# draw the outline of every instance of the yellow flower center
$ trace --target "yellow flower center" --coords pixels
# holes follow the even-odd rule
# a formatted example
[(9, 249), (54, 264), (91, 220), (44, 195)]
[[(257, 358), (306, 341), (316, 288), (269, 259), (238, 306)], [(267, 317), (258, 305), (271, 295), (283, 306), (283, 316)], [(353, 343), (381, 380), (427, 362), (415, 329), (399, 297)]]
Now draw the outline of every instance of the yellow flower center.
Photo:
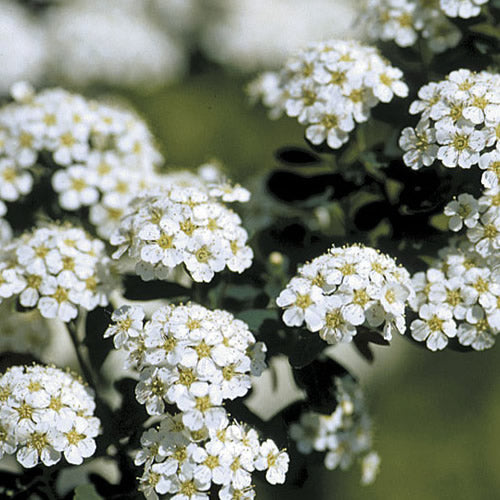
[(446, 302), (452, 306), (454, 307), (460, 304), (461, 302), (461, 295), (459, 290), (447, 290), (446, 295)]
[(336, 329), (341, 326), (344, 322), (340, 309), (336, 309), (327, 313), (325, 318), (326, 326), (329, 328)]
[(62, 303), (67, 301), (68, 297), (68, 293), (64, 288), (60, 287), (58, 287), (52, 296), (57, 302), (61, 304)]
[(295, 305), (300, 308), (302, 309), (306, 309), (307, 308), (312, 304), (312, 300), (308, 294), (304, 295), (298, 294), (296, 300)]
[(77, 432), (76, 429), (72, 429), (72, 430), (66, 433), (65, 434), (69, 444), (72, 445), (76, 445), (82, 440), (85, 438), (85, 435)]
[(174, 237), (163, 233), (157, 241), (158, 246), (164, 250), (169, 249), (173, 247), (173, 243)]
[(461, 151), (462, 151), (468, 148), (469, 144), (469, 140), (467, 136), (465, 135), (460, 134), (456, 134), (453, 140), (453, 146), (456, 150)]
[(46, 433), (35, 432), (33, 433), (32, 433), (28, 442), (28, 446), (29, 446), (35, 449), (38, 453), (40, 455), (43, 449), (49, 445), (49, 441), (47, 437)]
[(427, 321), (427, 323), (431, 331), (442, 331), (444, 321), (435, 315), (432, 318)]
[(352, 302), (363, 307), (370, 301), (370, 299), (365, 289), (360, 289), (354, 291)]
[(209, 396), (208, 395), (206, 396), (198, 397), (197, 396), (195, 405), (196, 409), (203, 413), (209, 410), (212, 406)]
[(204, 245), (198, 249), (195, 253), (195, 256), (198, 261), (198, 262), (206, 264), (210, 259), (212, 255), (210, 251), (206, 245)]

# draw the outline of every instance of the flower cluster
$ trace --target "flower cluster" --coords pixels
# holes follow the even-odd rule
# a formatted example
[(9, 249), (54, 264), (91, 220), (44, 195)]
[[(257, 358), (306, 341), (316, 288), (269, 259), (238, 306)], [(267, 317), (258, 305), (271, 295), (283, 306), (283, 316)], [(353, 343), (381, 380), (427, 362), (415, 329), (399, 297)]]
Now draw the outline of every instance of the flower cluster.
[(22, 3), (9, 0), (0, 0), (0, 68), (2, 68), (2, 77), (0, 81), (0, 95), (6, 95), (11, 85), (21, 79), (29, 79), (35, 81), (41, 80), (47, 60), (48, 52), (48, 46), (46, 37), (43, 31), (30, 14), (24, 7)]
[(145, 405), (149, 415), (162, 415), (165, 411), (165, 403), (176, 406), (182, 413), (182, 421), (189, 430), (198, 431), (205, 427), (217, 429), (226, 416), (222, 400), (243, 397), (251, 387), (251, 374), (259, 375), (265, 367), (265, 344), (257, 342), (245, 323), (234, 318), (230, 313), (220, 310), (211, 311), (195, 303), (177, 306), (167, 305), (155, 311), (150, 321), (143, 324), (144, 312), (140, 306), (123, 306), (114, 312), (112, 318), (113, 324), (105, 331), (105, 337), (113, 336), (115, 347), (125, 349), (128, 355), (127, 366), (137, 368), (140, 372), (140, 379), (136, 389), (137, 400)]
[(112, 85), (132, 85), (152, 86), (178, 79), (182, 75), (186, 62), (184, 51), (165, 30), (160, 27), (152, 15), (147, 14), (146, 2), (142, 0), (135, 2), (124, 2), (120, 0), (108, 0), (106, 12), (100, 8), (100, 2), (93, 0), (75, 0), (51, 9), (46, 15), (46, 28), (49, 34), (48, 39), (50, 45), (51, 57), (49, 69), (67, 81), (80, 86), (95, 83), (108, 83)]
[(370, 110), (380, 102), (387, 103), (393, 99), (394, 95), (405, 98), (408, 94), (408, 86), (401, 80), (402, 72), (388, 63), (374, 47), (366, 46), (354, 41), (333, 41), (312, 44), (287, 61), (280, 73), (266, 73), (250, 85), (248, 90), (250, 94), (261, 98), (266, 106), (271, 107), (271, 116), (278, 116), (283, 112), (292, 117), (297, 117), (299, 123), (306, 125), (306, 138), (315, 145), (322, 144), (325, 140), (330, 148), (337, 149), (347, 142), (351, 131), (355, 128), (355, 124), (367, 121), (370, 116)]
[(110, 260), (106, 255), (103, 241), (91, 238), (83, 229), (67, 226), (60, 226), (53, 225), (36, 229), (14, 240), (0, 253), (0, 301), (9, 297), (18, 296), (20, 305), (27, 308), (38, 308), (44, 318), (58, 318), (67, 323), (78, 315), (78, 305), (89, 311), (98, 306), (108, 305), (108, 295), (115, 285), (114, 278), (110, 271)]
[(213, 22), (207, 23), (203, 30), (202, 47), (209, 57), (221, 63), (230, 65), (244, 71), (252, 71), (279, 67), (290, 53), (300, 49), (310, 42), (333, 38), (356, 38), (352, 35), (357, 32), (354, 23), (359, 7), (356, 2), (345, 0), (309, 0), (305, 2), (298, 0), (240, 0), (236, 2), (228, 2), (224, 0), (216, 0), (217, 6), (222, 10), (221, 15), (214, 17)]
[(32, 354), (39, 359), (43, 355), (51, 340), (51, 331), (46, 321), (37, 310), (22, 312), (15, 311), (15, 305), (13, 300), (6, 300), (0, 304), (0, 353), (11, 352)]
[(102, 236), (107, 236), (106, 219), (119, 220), (125, 207), (135, 193), (145, 186), (154, 173), (154, 168), (162, 159), (145, 124), (131, 112), (106, 104), (88, 100), (58, 88), (46, 90), (37, 94), (26, 84), (18, 83), (11, 90), (16, 101), (0, 108), (0, 200), (12, 202), (31, 192), (34, 187), (34, 172), (40, 177), (40, 163), (44, 166), (42, 174), (50, 177), (53, 189), (58, 193), (60, 206), (66, 210), (72, 211), (91, 205), (90, 219)]
[(170, 186), (165, 183), (160, 189), (146, 191), (132, 201), (128, 211), (110, 240), (112, 244), (120, 247), (112, 256), (118, 259), (124, 255), (135, 264), (136, 271), (144, 280), (159, 279), (167, 279), (172, 270), (182, 264), (195, 282), (210, 282), (216, 273), (222, 271), (226, 267), (231, 271), (240, 273), (252, 265), (253, 253), (247, 244), (248, 234), (242, 226), (240, 217), (220, 201), (248, 200), (248, 192), (242, 188), (235, 188), (218, 185), (210, 189), (191, 186), (184, 186), (174, 178)]
[(180, 414), (172, 415), (166, 414), (158, 427), (147, 430), (141, 437), (142, 449), (136, 454), (135, 465), (145, 465), (139, 488), (148, 500), (158, 500), (158, 494), (169, 494), (168, 498), (180, 499), (185, 498), (195, 498), (199, 500), (207, 500), (214, 497), (209, 494), (216, 487), (220, 500), (250, 500), (256, 497), (252, 481), (252, 474), (256, 471), (266, 471), (266, 479), (271, 484), (284, 483), (289, 461), (287, 453), (280, 450), (271, 439), (261, 442), (256, 431), (242, 424), (230, 423), (227, 419), (220, 423), (219, 427), (206, 429), (200, 432), (194, 432), (185, 426)]
[(401, 266), (397, 266), (394, 259), (367, 247), (354, 245), (340, 248), (333, 247), (326, 253), (299, 268), (297, 274), (280, 294), (276, 301), (277, 305), (285, 309), (283, 319), (286, 325), (299, 327), (305, 322), (308, 330), (319, 333), (322, 339), (331, 344), (351, 341), (360, 326), (374, 328), (383, 326), (383, 335), (385, 339), (390, 340), (394, 331), (404, 334), (406, 328), (405, 319), (405, 304), (414, 294), (408, 271)]
[(370, 37), (375, 40), (392, 41), (402, 47), (408, 47), (414, 45), (420, 37), (424, 40), (432, 51), (438, 53), (456, 46), (461, 38), (461, 32), (448, 18), (440, 7), (438, 0), (366, 0), (365, 7), (361, 20), (366, 27)]
[(500, 282), (498, 268), (498, 254), (485, 258), (478, 253), (470, 242), (466, 241), (444, 248), (440, 253), (440, 258), (425, 272), (416, 273), (412, 279), (416, 294), (410, 306), (420, 316), (411, 323), (411, 336), (418, 341), (425, 341), (428, 348), (434, 351), (444, 349), (452, 338), (457, 338), (459, 343), (477, 350), (483, 350), (493, 346), (496, 336), (500, 330)]
[(449, 226), (452, 231), (460, 231), (465, 225), (466, 229), (466, 236), (472, 245), (475, 251), (484, 258), (498, 258), (500, 247), (500, 191), (498, 185), (493, 188), (485, 190), (483, 194), (478, 200), (471, 195), (466, 193), (460, 194), (457, 198), (446, 205), (444, 213), (449, 216)]
[(100, 422), (94, 415), (95, 405), (93, 393), (74, 375), (54, 367), (34, 366), (16, 366), (9, 369), (0, 377), (0, 458), (5, 454), (16, 454), (17, 461), (25, 468), (35, 467), (40, 462), (49, 467), (59, 462), (62, 453), (70, 464), (81, 464), (84, 458), (88, 458), (94, 454), (96, 447), (94, 439), (99, 434)]
[(378, 471), (380, 459), (377, 453), (372, 450), (372, 424), (366, 409), (363, 394), (358, 384), (349, 376), (335, 378), (337, 406), (332, 415), (325, 415), (312, 411), (306, 411), (301, 414), (299, 421), (290, 425), (290, 436), (295, 441), (298, 451), (304, 454), (309, 454), (313, 451), (326, 452), (324, 464), (327, 469), (333, 470), (339, 467), (343, 470), (349, 469), (355, 460), (360, 460), (362, 471), (362, 484), (369, 484), (373, 482)]
[(439, 0), (440, 8), (444, 11), (447, 16), (452, 17), (458, 17), (467, 19), (473, 17), (478, 16), (481, 11), (481, 6), (486, 4), (490, 0)]
[(412, 103), (409, 110), (411, 114), (421, 114), (420, 119), (415, 128), (408, 127), (403, 130), (399, 142), (400, 146), (405, 152), (403, 159), (406, 165), (415, 170), (432, 165), (437, 158), (447, 168), (459, 167), (467, 169), (479, 163), (482, 168), (488, 169), (490, 164), (496, 161), (493, 157), (498, 155), (500, 144), (500, 94), (498, 90), (500, 83), (500, 75), (487, 72), (474, 73), (465, 69), (451, 72), (444, 81), (428, 83), (418, 91), (418, 99)]

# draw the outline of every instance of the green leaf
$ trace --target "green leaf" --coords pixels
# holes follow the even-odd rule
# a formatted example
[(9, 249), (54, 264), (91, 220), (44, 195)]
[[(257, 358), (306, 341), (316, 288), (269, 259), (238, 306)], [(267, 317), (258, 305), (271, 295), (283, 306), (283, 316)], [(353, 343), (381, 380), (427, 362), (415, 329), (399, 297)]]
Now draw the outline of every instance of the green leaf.
[(224, 296), (226, 297), (235, 299), (241, 301), (251, 301), (257, 297), (262, 291), (254, 286), (247, 284), (239, 285), (235, 284), (227, 285), (224, 291)]
[(306, 332), (301, 331), (295, 340), (289, 359), (290, 365), (294, 368), (299, 369), (311, 364), (328, 345), (320, 338), (318, 334), (312, 333), (308, 331)]
[(93, 368), (97, 371), (100, 370), (108, 354), (113, 348), (112, 338), (104, 339), (104, 333), (109, 323), (113, 310), (109, 305), (107, 308), (99, 307), (87, 313), (85, 330), (86, 332), (84, 343), (87, 347), (89, 354), (89, 358)]
[(371, 246), (375, 247), (379, 246), (377, 244), (379, 238), (386, 236), (390, 236), (392, 232), (392, 228), (388, 219), (382, 219), (378, 225), (370, 232), (369, 237), (369, 242)]
[(469, 27), (469, 30), (475, 33), (483, 34), (484, 35), (495, 38), (495, 39), (500, 40), (500, 27), (487, 23), (480, 23)]
[(385, 184), (386, 192), (390, 202), (395, 205), (399, 200), (400, 195), (405, 185), (401, 182), (388, 178)]
[(274, 320), (278, 320), (278, 315), (277, 310), (273, 309), (250, 309), (236, 314), (237, 318), (245, 322), (249, 326), (250, 330), (255, 332), (259, 330), (264, 321), (269, 319)]
[(74, 495), (73, 500), (105, 500), (97, 492), (94, 485), (90, 484), (86, 484), (84, 485), (80, 485), (76, 487)]
[(448, 225), (449, 217), (444, 214), (436, 214), (430, 218), (429, 224), (433, 227), (441, 231), (448, 231)]
[(357, 211), (362, 207), (368, 204), (373, 202), (380, 201), (383, 199), (382, 195), (374, 193), (363, 191), (359, 191), (353, 195), (350, 199), (349, 211), (349, 215), (352, 219)]

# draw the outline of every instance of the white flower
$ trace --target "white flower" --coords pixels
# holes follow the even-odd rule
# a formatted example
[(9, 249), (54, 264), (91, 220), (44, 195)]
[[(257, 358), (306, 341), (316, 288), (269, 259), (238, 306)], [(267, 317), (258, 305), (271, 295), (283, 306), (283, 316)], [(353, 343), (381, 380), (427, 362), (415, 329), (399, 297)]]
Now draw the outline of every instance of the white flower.
[(456, 324), (452, 318), (452, 314), (449, 309), (431, 304), (423, 304), (419, 310), (419, 317), (422, 319), (414, 320), (411, 324), (411, 329), (412, 337), (418, 341), (425, 341), (428, 348), (433, 351), (444, 349), (448, 343), (448, 339), (456, 336)]
[(441, 160), (444, 166), (451, 168), (458, 166), (466, 169), (479, 162), (479, 152), (485, 147), (485, 138), (483, 133), (469, 126), (465, 125), (459, 128), (457, 127), (439, 127), (436, 132), (436, 138), (440, 146), (438, 151), (437, 158)]
[(467, 229), (467, 237), (475, 246), (476, 251), (483, 257), (495, 254), (500, 247), (500, 214), (494, 209), (483, 214), (480, 218), (478, 223), (474, 227)]
[(276, 300), (277, 305), (286, 309), (283, 315), (283, 321), (289, 326), (301, 326), (305, 320), (308, 328), (312, 331), (317, 331), (321, 327), (322, 305), (323, 294), (320, 288), (301, 278), (294, 278), (280, 294)]
[(52, 184), (55, 191), (60, 193), (59, 200), (61, 207), (68, 210), (75, 210), (83, 206), (93, 205), (98, 199), (98, 192), (95, 187), (96, 181), (95, 175), (85, 167), (81, 166), (73, 166), (65, 170), (60, 170), (53, 175), (52, 180)]
[(285, 476), (287, 471), (288, 471), (289, 457), (287, 453), (279, 450), (275, 443), (270, 438), (261, 445), (258, 457), (255, 462), (255, 466), (257, 470), (266, 470), (266, 480), (271, 484), (281, 484), (285, 482)]
[(16, 454), (16, 458), (21, 465), (26, 468), (30, 468), (34, 467), (41, 461), (44, 465), (49, 466), (55, 465), (60, 459), (61, 455), (54, 447), (57, 437), (56, 430), (51, 428), (48, 422), (36, 422), (28, 421), (17, 430), (17, 438), (19, 441), (19, 448)]
[(27, 194), (31, 191), (33, 183), (33, 179), (30, 173), (27, 171), (18, 167), (14, 161), (9, 158), (0, 158), (0, 200), (2, 199), (6, 201), (16, 201), (23, 195)]
[(367, 485), (373, 483), (379, 470), (380, 464), (380, 459), (379, 455), (375, 452), (371, 452), (365, 456), (362, 460), (362, 484)]
[(367, 74), (366, 79), (367, 83), (371, 86), (374, 94), (380, 101), (386, 103), (391, 101), (395, 95), (399, 97), (406, 97), (409, 91), (407, 85), (400, 80), (403, 74), (398, 68), (380, 66)]
[(113, 335), (113, 341), (116, 348), (122, 347), (130, 337), (138, 337), (143, 327), (143, 321), (145, 314), (141, 306), (134, 306), (124, 305), (113, 312), (111, 319), (114, 323), (108, 327), (104, 334), (104, 339)]
[(438, 147), (435, 143), (435, 133), (433, 129), (429, 128), (426, 122), (420, 121), (415, 129), (408, 127), (402, 130), (402, 134), (399, 140), (399, 145), (405, 152), (403, 159), (406, 165), (415, 170), (419, 169), (423, 166), (429, 166), (433, 164), (437, 156)]
[(444, 209), (444, 214), (450, 217), (448, 224), (452, 231), (460, 231), (464, 225), (469, 228), (473, 227), (476, 225), (479, 218), (478, 202), (474, 197), (469, 194), (465, 193), (459, 195), (456, 200), (449, 202)]

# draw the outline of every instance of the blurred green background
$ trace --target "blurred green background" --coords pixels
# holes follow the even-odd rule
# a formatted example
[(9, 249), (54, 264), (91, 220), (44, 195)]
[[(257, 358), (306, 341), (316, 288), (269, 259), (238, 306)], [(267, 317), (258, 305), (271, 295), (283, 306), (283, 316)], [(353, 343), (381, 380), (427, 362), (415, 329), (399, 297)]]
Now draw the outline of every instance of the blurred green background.
[[(374, 422), (376, 449), (382, 457), (381, 473), (373, 486), (360, 487), (360, 470), (355, 466), (350, 472), (329, 472), (320, 467), (312, 468), (310, 477), (300, 491), (279, 487), (268, 489), (270, 499), (299, 499), (385, 500), (389, 499), (422, 500), (464, 499), (485, 500), (500, 499), (500, 393), (500, 345), (485, 353), (430, 352), (402, 338), (396, 338), (390, 348), (377, 347), (375, 361), (372, 367), (361, 361), (361, 378)], [(221, 160), (234, 180), (245, 182), (255, 175), (262, 175), (274, 167), (273, 151), (282, 145), (302, 144), (302, 129), (292, 119), (268, 120), (264, 108), (251, 106), (243, 90), (248, 80), (212, 67), (199, 72), (177, 85), (145, 94), (127, 92), (122, 93), (149, 122), (171, 166), (194, 167), (205, 161), (215, 157)], [(264, 500), (266, 496), (259, 493), (258, 498)]]

